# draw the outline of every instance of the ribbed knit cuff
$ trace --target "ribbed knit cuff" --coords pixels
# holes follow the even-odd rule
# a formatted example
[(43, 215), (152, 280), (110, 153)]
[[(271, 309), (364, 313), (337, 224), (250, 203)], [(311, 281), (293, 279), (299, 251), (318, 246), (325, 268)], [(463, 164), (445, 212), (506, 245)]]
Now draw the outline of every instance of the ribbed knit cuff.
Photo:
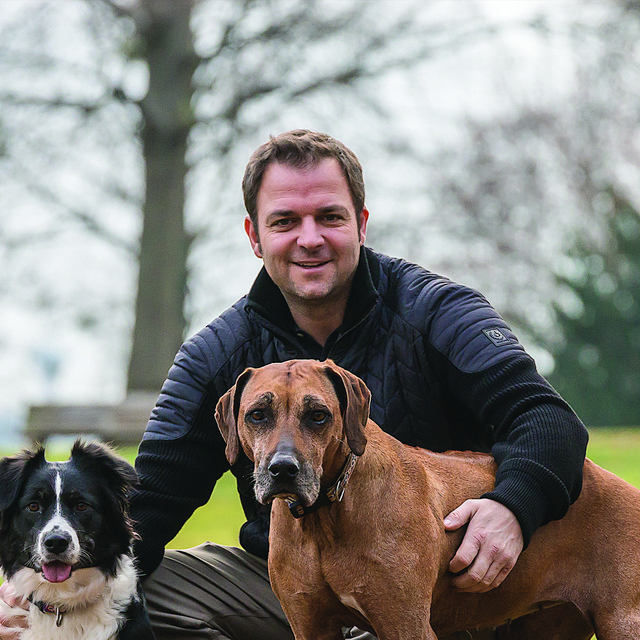
[(497, 501), (507, 507), (513, 512), (521, 526), (525, 548), (527, 547), (534, 532), (542, 525), (552, 520), (560, 518), (565, 514), (571, 501), (565, 486), (557, 476), (541, 465), (529, 460), (511, 460), (504, 463), (496, 478), (496, 489), (481, 496)]

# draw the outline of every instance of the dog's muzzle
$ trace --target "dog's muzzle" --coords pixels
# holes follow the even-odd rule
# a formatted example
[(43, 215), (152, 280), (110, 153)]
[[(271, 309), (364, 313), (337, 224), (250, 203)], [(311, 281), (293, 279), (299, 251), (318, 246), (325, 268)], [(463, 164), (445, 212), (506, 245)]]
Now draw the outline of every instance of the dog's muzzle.
[(256, 499), (263, 504), (270, 502), (277, 497), (295, 497), (305, 504), (310, 504), (316, 499), (319, 489), (319, 480), (308, 463), (299, 459), (295, 452), (287, 448), (283, 450), (277, 450), (270, 459), (258, 465), (254, 474)]
[(64, 582), (71, 576), (72, 570), (78, 559), (79, 545), (71, 532), (56, 525), (51, 529), (42, 533), (39, 543), (39, 559), (43, 576), (48, 581), (54, 583)]
[(67, 552), (72, 542), (71, 536), (68, 532), (60, 530), (53, 530), (44, 537), (43, 542), (44, 547), (48, 553), (57, 556), (61, 555)]
[(274, 483), (281, 482), (290, 482), (295, 481), (300, 471), (300, 466), (297, 460), (292, 454), (280, 452), (276, 452), (268, 466), (268, 471)]

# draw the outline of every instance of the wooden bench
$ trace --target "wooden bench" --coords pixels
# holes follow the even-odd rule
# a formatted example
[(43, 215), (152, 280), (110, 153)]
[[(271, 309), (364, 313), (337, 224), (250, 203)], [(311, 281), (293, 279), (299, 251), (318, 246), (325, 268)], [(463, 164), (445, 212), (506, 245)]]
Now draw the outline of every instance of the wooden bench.
[(25, 428), (25, 435), (34, 443), (44, 444), (48, 438), (55, 435), (74, 436), (95, 436), (106, 442), (112, 443), (116, 446), (138, 445), (141, 439), (152, 409), (157, 398), (157, 393), (132, 393), (119, 405), (36, 405), (30, 407)]

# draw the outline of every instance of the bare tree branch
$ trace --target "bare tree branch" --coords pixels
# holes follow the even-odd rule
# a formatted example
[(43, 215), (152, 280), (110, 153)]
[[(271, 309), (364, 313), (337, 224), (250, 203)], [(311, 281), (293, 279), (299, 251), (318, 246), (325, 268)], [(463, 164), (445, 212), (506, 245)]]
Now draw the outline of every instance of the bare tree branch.
[(137, 256), (138, 252), (137, 244), (132, 243), (115, 234), (95, 218), (85, 211), (76, 208), (63, 201), (58, 194), (41, 183), (35, 182), (29, 187), (31, 191), (37, 193), (44, 199), (58, 206), (63, 213), (78, 223), (93, 235), (107, 242), (116, 248), (132, 256)]
[(78, 100), (71, 100), (65, 97), (46, 97), (38, 95), (20, 95), (10, 92), (0, 92), (0, 103), (13, 106), (29, 106), (51, 108), (51, 109), (64, 108), (79, 110), (86, 114), (90, 114), (98, 110), (107, 104), (105, 100), (93, 102)]

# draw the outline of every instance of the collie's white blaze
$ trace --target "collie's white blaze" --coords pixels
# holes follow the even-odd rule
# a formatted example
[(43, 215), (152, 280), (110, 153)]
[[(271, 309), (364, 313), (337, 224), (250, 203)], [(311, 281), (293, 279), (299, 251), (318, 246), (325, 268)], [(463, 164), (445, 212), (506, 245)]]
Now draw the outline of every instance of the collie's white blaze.
[(49, 553), (44, 545), (44, 541), (47, 535), (57, 530), (66, 533), (70, 536), (70, 541), (67, 553), (65, 554), (70, 564), (77, 562), (80, 555), (80, 542), (77, 534), (70, 522), (64, 517), (62, 497), (63, 495), (63, 480), (62, 475), (59, 470), (56, 473), (54, 486), (55, 496), (55, 507), (53, 515), (44, 527), (38, 536), (37, 545), (37, 552), (41, 559), (47, 557)]

